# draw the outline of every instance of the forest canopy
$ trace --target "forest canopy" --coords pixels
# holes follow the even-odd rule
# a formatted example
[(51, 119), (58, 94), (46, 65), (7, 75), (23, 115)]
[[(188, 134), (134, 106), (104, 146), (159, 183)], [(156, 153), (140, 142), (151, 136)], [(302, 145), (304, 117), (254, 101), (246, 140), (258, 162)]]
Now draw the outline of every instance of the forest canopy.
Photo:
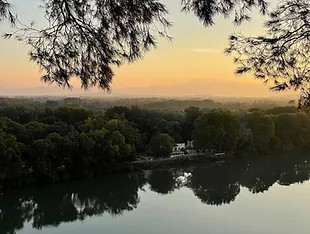
[(243, 156), (247, 158), (255, 155), (260, 156), (271, 153), (293, 152), (299, 150), (308, 150), (310, 145), (310, 117), (297, 111), (291, 107), (281, 107), (263, 110), (257, 108), (243, 111), (231, 111), (223, 109), (189, 107), (180, 112), (170, 111), (149, 110), (137, 107), (115, 106), (100, 112), (66, 104), (58, 106), (49, 102), (39, 105), (23, 105), (0, 107), (0, 187), (17, 186), (36, 182), (42, 184), (96, 176), (109, 173), (120, 166), (133, 161), (143, 159), (170, 157), (171, 152), (176, 143), (185, 143), (193, 140), (193, 150), (197, 152), (215, 151), (222, 152), (231, 152), (237, 157)]

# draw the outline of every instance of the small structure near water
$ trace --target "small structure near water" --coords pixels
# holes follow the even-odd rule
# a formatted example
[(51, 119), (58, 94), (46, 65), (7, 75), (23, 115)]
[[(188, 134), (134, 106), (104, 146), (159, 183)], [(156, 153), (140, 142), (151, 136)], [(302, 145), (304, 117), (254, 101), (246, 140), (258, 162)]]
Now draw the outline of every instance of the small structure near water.
[(193, 155), (197, 154), (197, 151), (193, 149), (193, 141), (189, 141), (186, 143), (178, 143), (174, 146), (171, 154), (170, 155), (171, 158), (178, 157), (186, 155)]

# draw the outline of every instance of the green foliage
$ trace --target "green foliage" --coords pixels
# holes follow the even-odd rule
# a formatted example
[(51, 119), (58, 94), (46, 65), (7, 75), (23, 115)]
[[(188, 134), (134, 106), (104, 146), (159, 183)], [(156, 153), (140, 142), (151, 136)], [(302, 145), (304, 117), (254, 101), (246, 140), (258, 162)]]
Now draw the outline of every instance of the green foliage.
[(56, 181), (56, 171), (53, 170), (52, 156), (52, 152), (54, 148), (54, 146), (50, 140), (48, 139), (42, 139), (34, 141), (29, 150), (29, 154), (31, 155), (31, 165), (33, 169), (39, 180), (41, 180), (45, 182), (52, 182)]
[(80, 108), (64, 107), (60, 107), (60, 108), (52, 110), (49, 111), (51, 111), (50, 115), (54, 116), (61, 121), (62, 121), (68, 124), (74, 124), (85, 120), (90, 117), (91, 113), (88, 111), (84, 109)]
[(236, 118), (231, 112), (222, 110), (213, 110), (203, 114), (195, 121), (195, 128), (193, 132), (194, 146), (199, 149), (211, 149), (228, 150), (232, 150), (236, 147), (239, 137), (239, 130), (240, 126)]
[(178, 141), (183, 141), (181, 134), (181, 121), (183, 117), (181, 114), (175, 114), (171, 112), (166, 112), (152, 111), (143, 109), (133, 106), (132, 108), (120, 107), (114, 107), (106, 111), (105, 115), (106, 119), (116, 118), (121, 119), (126, 119), (129, 121), (134, 122), (142, 135), (141, 140), (142, 145), (139, 149), (143, 151), (146, 150), (146, 146), (150, 143), (152, 137), (163, 133), (167, 133)]
[(0, 110), (0, 117), (6, 117), (16, 122), (21, 123), (26, 123), (30, 121), (34, 121), (35, 119), (35, 109), (22, 106), (18, 106), (16, 107), (8, 107)]
[(296, 109), (298, 108), (294, 106), (285, 106), (281, 107), (275, 107), (266, 111), (267, 114), (272, 114), (276, 115), (288, 113), (295, 113), (299, 110)]
[(309, 147), (310, 143), (310, 121), (309, 116), (299, 113), (297, 114), (281, 114), (274, 117), (275, 125), (275, 132), (276, 136), (280, 139), (284, 151), (289, 151), (302, 148)]
[(182, 121), (181, 126), (181, 135), (184, 140), (184, 141), (188, 141), (192, 139), (192, 133), (194, 129), (194, 123), (196, 119), (200, 116), (202, 112), (200, 108), (196, 107), (189, 107), (184, 110), (184, 121)]
[(156, 157), (168, 157), (172, 151), (173, 148), (175, 144), (175, 142), (173, 138), (167, 134), (159, 134), (161, 135), (154, 136), (151, 141), (150, 146), (152, 152), (155, 156)]
[(255, 152), (254, 141), (254, 137), (253, 133), (251, 129), (247, 127), (245, 123), (241, 123), (240, 126), (239, 134), (239, 138), (238, 142), (237, 147), (238, 154), (246, 152), (247, 153), (251, 153)]
[[(111, 166), (135, 160), (137, 155), (146, 155), (150, 153), (155, 157), (168, 157), (176, 142), (185, 142), (193, 139), (197, 149), (215, 149), (227, 151), (234, 151), (239, 155), (243, 153), (251, 154), (288, 151), (303, 149), (308, 149), (310, 145), (310, 116), (300, 113), (291, 113), (291, 108), (274, 109), (270, 112), (282, 114), (270, 114), (265, 110), (252, 109), (248, 112), (231, 112), (226, 110), (218, 109), (204, 111), (196, 107), (187, 108), (181, 112), (171, 112), (148, 110), (134, 106), (130, 108), (124, 107), (115, 107), (108, 109), (104, 115), (99, 112), (93, 112), (82, 108), (54, 105), (54, 108), (48, 107), (51, 103), (39, 107), (30, 105), (25, 101), (25, 107), (12, 106), (0, 108), (0, 186), (18, 185), (35, 181), (39, 183), (50, 183), (77, 178), (83, 178), (109, 172)], [(70, 100), (65, 101), (76, 106), (81, 105), (81, 100)], [(21, 100), (8, 99), (13, 103)]]
[(23, 148), (23, 144), (17, 142), (15, 137), (11, 134), (7, 134), (1, 130), (0, 131), (0, 183), (7, 179), (14, 179), (20, 176), (21, 176), (21, 171), (23, 164), (22, 160), (21, 159), (21, 155)]
[(255, 147), (259, 153), (267, 153), (270, 147), (271, 140), (275, 135), (275, 127), (274, 123), (270, 117), (265, 115), (263, 112), (253, 112), (248, 115), (247, 123), (247, 127), (251, 129), (253, 133), (254, 139), (254, 143)]
[[(54, 109), (48, 108), (35, 114), (33, 118), (23, 124), (18, 123), (6, 117), (0, 117), (1, 141), (1, 166), (0, 184), (7, 184), (9, 180), (15, 178), (17, 184), (25, 182), (23, 175), (29, 176), (33, 179), (41, 183), (51, 183), (68, 178), (83, 178), (98, 173), (103, 173), (108, 164), (113, 163), (117, 163), (134, 160), (136, 156), (136, 149), (140, 147), (141, 141), (141, 136), (135, 124), (125, 119), (113, 119), (107, 120), (102, 116), (95, 117), (91, 112), (84, 109), (64, 107)], [(34, 121), (34, 119), (41, 119), (45, 122)], [(20, 116), (24, 116), (22, 111)], [(18, 115), (15, 119), (20, 119)]]

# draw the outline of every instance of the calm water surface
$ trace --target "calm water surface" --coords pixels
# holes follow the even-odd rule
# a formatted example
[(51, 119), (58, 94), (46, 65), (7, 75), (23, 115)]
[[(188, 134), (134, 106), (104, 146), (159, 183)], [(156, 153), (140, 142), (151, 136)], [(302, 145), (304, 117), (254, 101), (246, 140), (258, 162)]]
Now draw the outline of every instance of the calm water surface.
[(241, 161), (230, 164), (223, 164), (219, 166), (202, 165), (189, 168), (151, 171), (140, 173), (114, 175), (95, 180), (48, 186), (43, 188), (17, 190), (5, 193), (0, 196), (0, 233), (45, 234), (59, 233), (74, 234), (80, 233), (137, 234), (162, 234), (250, 233), (310, 233), (310, 181), (310, 165), (308, 161), (309, 155), (300, 155), (295, 157), (281, 156), (272, 158), (262, 158), (251, 161)]

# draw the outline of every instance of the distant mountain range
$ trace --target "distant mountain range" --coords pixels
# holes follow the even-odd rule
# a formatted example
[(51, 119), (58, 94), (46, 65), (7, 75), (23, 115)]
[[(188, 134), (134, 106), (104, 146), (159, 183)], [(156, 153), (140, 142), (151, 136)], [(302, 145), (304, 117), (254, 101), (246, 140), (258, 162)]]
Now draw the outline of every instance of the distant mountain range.
[(143, 87), (116, 88), (110, 93), (94, 88), (88, 92), (78, 88), (74, 88), (70, 90), (55, 86), (47, 86), (24, 88), (0, 88), (0, 96), (54, 96), (77, 97), (93, 97), (97, 98), (104, 97), (167, 97), (190, 98), (202, 98), (225, 99), (233, 98), (236, 99), (240, 98), (281, 99), (291, 100), (297, 97), (296, 93), (290, 93), (286, 92), (282, 93), (278, 93), (272, 92), (265, 86), (254, 83), (247, 83), (240, 81), (208, 80), (193, 80), (193, 81), (181, 84), (173, 85), (167, 85)]

